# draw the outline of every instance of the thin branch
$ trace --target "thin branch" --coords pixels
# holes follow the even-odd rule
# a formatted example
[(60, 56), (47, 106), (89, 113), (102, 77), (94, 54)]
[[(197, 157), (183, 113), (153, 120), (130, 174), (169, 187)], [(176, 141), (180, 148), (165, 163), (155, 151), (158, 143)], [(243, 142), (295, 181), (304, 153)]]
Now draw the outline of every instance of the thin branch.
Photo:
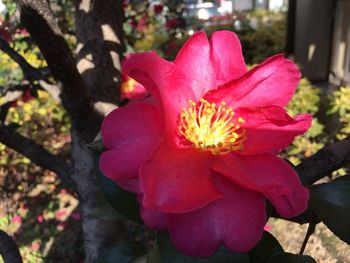
[(97, 132), (102, 118), (94, 110), (91, 98), (77, 69), (75, 61), (68, 45), (64, 38), (62, 33), (52, 13), (47, 0), (18, 0), (16, 1), (22, 23), (29, 32), (31, 36), (38, 46), (45, 58), (53, 76), (57, 82), (62, 88), (61, 98), (62, 104), (69, 113), (72, 118), (73, 124), (84, 136), (87, 141), (92, 140)]
[(31, 85), (28, 83), (24, 83), (20, 85), (11, 85), (11, 84), (3, 86), (0, 86), (0, 96), (2, 97), (3, 103), (6, 103), (15, 101), (19, 99), (25, 92), (31, 88)]
[(10, 85), (0, 86), (0, 96), (2, 96), (2, 105), (0, 105), (0, 121), (2, 124), (5, 120), (7, 116), (8, 111), (10, 108), (13, 102), (18, 100), (18, 99), (22, 97), (25, 92), (30, 89), (31, 85), (29, 84), (23, 84), (21, 85)]
[(28, 158), (34, 163), (44, 168), (52, 171), (59, 175), (66, 184), (74, 189), (74, 185), (72, 181), (69, 176), (70, 167), (58, 156), (50, 153), (40, 145), (30, 139), (23, 136), (12, 129), (4, 125), (0, 125), (0, 142), (12, 149), (22, 154)]
[(346, 138), (331, 145), (327, 146), (320, 150), (315, 154), (310, 157), (303, 160), (297, 167), (299, 174), (304, 178), (308, 184), (312, 184), (315, 182), (337, 170), (350, 164), (350, 136)]
[(28, 63), (23, 56), (22, 56), (16, 51), (11, 47), (8, 44), (0, 35), (0, 49), (4, 52), (9, 55), (11, 59), (17, 63), (21, 68), (26, 78), (31, 81), (36, 80), (38, 80), (42, 78), (40, 71), (36, 70), (33, 66)]
[(13, 239), (6, 233), (4, 231), (0, 230), (0, 254), (3, 259), (5, 263), (21, 263), (23, 262), (17, 245)]
[(308, 227), (305, 237), (300, 250), (299, 255), (303, 255), (304, 252), (307, 244), (309, 240), (309, 239), (311, 236), (315, 231), (317, 223), (316, 224), (314, 217), (309, 224)]
[(11, 47), (8, 44), (0, 35), (0, 49), (11, 57), (11, 59), (17, 63), (20, 67), (21, 68), (26, 79), (27, 79), (32, 82), (37, 81), (38, 81), (42, 88), (43, 88), (48, 91), (51, 96), (58, 102), (60, 103), (60, 87), (51, 83), (50, 82), (46, 77), (41, 70), (35, 68), (26, 61), (26, 59), (15, 50)]
[(3, 103), (0, 107), (0, 121), (3, 122), (6, 118), (7, 112), (9, 108), (12, 104), (14, 102), (21, 98), (25, 93), (26, 92), (32, 89), (43, 89), (49, 92), (54, 99), (58, 102), (60, 102), (59, 93), (57, 86), (55, 85), (50, 84), (43, 80), (39, 80), (39, 85), (33, 85), (26, 81), (19, 85), (15, 84), (14, 85), (10, 84), (8, 84), (4, 86), (0, 86), (0, 96), (2, 97), (2, 101)]

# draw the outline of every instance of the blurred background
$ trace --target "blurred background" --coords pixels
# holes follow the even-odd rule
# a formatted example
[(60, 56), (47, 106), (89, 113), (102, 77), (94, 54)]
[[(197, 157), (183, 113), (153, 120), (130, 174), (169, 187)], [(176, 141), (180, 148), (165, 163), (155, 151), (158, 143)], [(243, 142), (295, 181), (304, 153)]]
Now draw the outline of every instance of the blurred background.
[[(284, 53), (299, 65), (303, 76), (295, 96), (287, 107), (291, 115), (308, 112), (315, 116), (312, 127), (306, 135), (297, 139), (281, 156), (297, 165), (302, 158), (310, 156), (325, 145), (346, 137), (350, 132), (350, 37), (350, 0), (250, 0), (182, 1), (170, 0), (166, 1), (124, 1), (125, 20), (124, 27), (126, 53), (154, 50), (166, 59), (173, 60), (182, 44), (197, 31), (203, 30), (209, 33), (221, 29), (231, 30), (237, 33), (241, 41), (246, 62), (251, 68), (273, 54)], [(25, 262), (82, 262), (83, 254), (79, 202), (76, 193), (65, 187), (56, 174), (32, 164), (28, 159), (0, 143), (0, 228), (14, 236)], [(41, 144), (52, 153), (70, 154), (70, 123), (68, 115), (51, 97), (34, 82), (28, 81), (19, 67), (6, 53), (0, 50), (0, 108), (8, 113), (4, 122), (24, 135)], [(26, 30), (20, 24), (16, 16), (15, 4), (11, 1), (0, 0), (0, 24), (1, 50), (5, 47), (4, 42), (24, 57), (33, 67), (39, 68), (45, 75), (48, 71), (44, 58)], [(319, 224), (306, 249), (306, 254), (310, 254), (319, 262), (350, 262), (350, 247), (333, 235), (323, 225)], [(298, 252), (307, 227), (272, 218), (268, 223), (267, 229), (275, 235), (287, 251)], [(50, 0), (51, 8), (72, 50), (76, 50), (74, 15), (74, 4), (68, 0)], [(122, 222), (129, 233), (139, 239), (143, 239), (150, 235), (147, 231), (129, 223)], [(95, 212), (97, 217), (118, 217), (118, 215), (107, 213), (102, 204)], [(134, 85), (122, 85), (122, 91), (126, 99), (133, 94)], [(6, 91), (16, 85), (27, 86), (27, 91), (19, 93)], [(340, 176), (346, 173), (347, 169), (339, 169), (332, 176)]]

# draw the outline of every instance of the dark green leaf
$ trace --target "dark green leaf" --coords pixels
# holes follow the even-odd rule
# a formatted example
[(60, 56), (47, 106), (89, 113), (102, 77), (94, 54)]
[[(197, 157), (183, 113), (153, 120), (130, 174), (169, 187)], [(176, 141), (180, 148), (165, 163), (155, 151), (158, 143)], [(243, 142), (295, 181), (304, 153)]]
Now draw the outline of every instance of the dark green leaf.
[(117, 212), (129, 219), (137, 223), (144, 224), (140, 216), (139, 209), (139, 205), (137, 200), (136, 195), (121, 188), (114, 182), (110, 179), (103, 175), (99, 169), (98, 162), (98, 157), (95, 165), (96, 169), (96, 172), (100, 185), (102, 191), (108, 201)]
[(318, 218), (322, 220), (332, 232), (344, 241), (350, 244), (350, 176), (347, 175), (336, 179), (329, 183), (312, 186), (310, 192), (310, 204)]
[(96, 151), (96, 152), (101, 153), (106, 150), (105, 149), (105, 148), (102, 141), (102, 137), (101, 132), (99, 132), (96, 137), (91, 143), (87, 144), (87, 147), (91, 148)]
[(295, 217), (289, 218), (283, 218), (273, 209), (270, 216), (272, 217), (279, 218), (300, 224), (310, 223), (311, 221), (315, 223), (316, 224), (318, 224), (321, 220), (318, 219), (318, 217), (316, 217), (313, 211), (310, 207), (310, 203), (309, 206), (308, 204), (309, 208), (307, 210)]
[(158, 242), (155, 242), (151, 251), (148, 256), (147, 261), (147, 263), (161, 263), (161, 260), (159, 250), (157, 243)]
[(272, 234), (269, 234), (271, 233), (265, 231), (262, 238), (256, 246), (248, 253), (249, 255), (249, 262), (252, 263), (268, 263), (270, 258), (274, 255), (278, 253), (280, 253), (284, 251), (282, 247)]
[(304, 255), (297, 255), (289, 253), (284, 253), (286, 252), (277, 254), (270, 259), (269, 263), (317, 263), (312, 257)]
[[(212, 256), (208, 258), (190, 257), (183, 254), (176, 249), (173, 245), (166, 232), (157, 232), (157, 238), (156, 247), (152, 250), (153, 256), (149, 256), (148, 263), (210, 263), (249, 263), (249, 257), (247, 254), (235, 253), (230, 251), (223, 246), (221, 246), (217, 252)], [(158, 252), (156, 251), (158, 247)], [(159, 253), (159, 256), (156, 254)]]
[(110, 202), (108, 202), (103, 193), (100, 193), (96, 198), (96, 204), (95, 208), (93, 212), (93, 215), (98, 218), (104, 220), (121, 221), (125, 220), (125, 217), (124, 217), (119, 213), (111, 206)]
[(98, 262), (99, 263), (130, 263), (137, 259), (139, 257), (146, 253), (146, 252), (145, 248), (143, 244), (139, 242), (130, 241), (119, 245), (114, 245), (109, 248), (101, 257)]

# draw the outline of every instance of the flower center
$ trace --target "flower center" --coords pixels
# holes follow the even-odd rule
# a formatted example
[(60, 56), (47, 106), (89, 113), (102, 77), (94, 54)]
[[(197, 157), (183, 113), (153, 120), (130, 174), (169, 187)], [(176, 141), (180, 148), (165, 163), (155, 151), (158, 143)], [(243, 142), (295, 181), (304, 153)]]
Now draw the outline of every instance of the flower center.
[(221, 102), (219, 106), (214, 103), (210, 103), (204, 99), (201, 99), (197, 104), (190, 99), (188, 108), (183, 108), (180, 114), (178, 130), (181, 136), (185, 138), (189, 142), (196, 148), (205, 151), (209, 151), (213, 154), (226, 154), (233, 151), (240, 150), (243, 148), (243, 141), (246, 139), (245, 132), (240, 126), (245, 121), (240, 117), (235, 119), (234, 112), (231, 108), (225, 106), (225, 102)]

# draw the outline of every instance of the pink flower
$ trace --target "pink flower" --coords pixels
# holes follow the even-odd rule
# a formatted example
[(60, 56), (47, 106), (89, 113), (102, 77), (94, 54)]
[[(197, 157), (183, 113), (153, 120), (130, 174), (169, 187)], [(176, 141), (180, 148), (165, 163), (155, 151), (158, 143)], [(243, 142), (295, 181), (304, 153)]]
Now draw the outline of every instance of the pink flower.
[(71, 215), (72, 218), (77, 221), (80, 220), (81, 216), (79, 212), (73, 212)]
[(59, 210), (55, 212), (55, 217), (58, 219), (64, 217), (66, 215), (66, 211), (64, 210)]
[(38, 251), (40, 249), (41, 243), (37, 241), (35, 241), (31, 244), (31, 248), (35, 251)]
[(20, 224), (22, 223), (22, 219), (20, 215), (16, 215), (12, 217), (11, 222), (15, 223)]
[(67, 224), (68, 223), (63, 222), (59, 222), (61, 223), (57, 224), (56, 228), (58, 231), (62, 231), (66, 228)]
[(264, 228), (265, 231), (271, 231), (272, 230), (272, 226), (268, 224), (266, 224)]
[(172, 19), (168, 19), (165, 24), (165, 26), (167, 29), (171, 29), (175, 28), (180, 24), (179, 20), (175, 18), (170, 18)]
[(159, 14), (163, 12), (163, 5), (159, 4), (155, 4), (153, 7), (154, 11), (155, 14)]
[(0, 27), (0, 37), (1, 37), (7, 42), (8, 42), (12, 41), (12, 37), (8, 30), (5, 28)]
[(37, 216), (37, 222), (39, 223), (43, 223), (44, 219), (42, 215), (38, 215), (40, 216)]
[(209, 42), (204, 32), (195, 33), (184, 45), (173, 62), (166, 61), (151, 51), (130, 56), (124, 64), (124, 72), (139, 82), (150, 92), (151, 96), (112, 111), (103, 122), (102, 129), (103, 142), (108, 150), (101, 155), (100, 166), (103, 173), (125, 189), (137, 194), (142, 218), (149, 227), (158, 230), (168, 230), (175, 246), (187, 255), (206, 257), (214, 253), (221, 243), (229, 249), (237, 252), (248, 252), (261, 238), (267, 218), (265, 210), (265, 198), (271, 202), (282, 217), (292, 217), (306, 210), (309, 196), (308, 190), (301, 184), (297, 174), (285, 161), (275, 155), (291, 143), (296, 136), (304, 133), (310, 126), (312, 118), (308, 113), (291, 118), (284, 108), (291, 98), (300, 79), (300, 72), (292, 62), (281, 55), (272, 56), (248, 72), (245, 65), (239, 40), (234, 33), (227, 31), (214, 32)]

